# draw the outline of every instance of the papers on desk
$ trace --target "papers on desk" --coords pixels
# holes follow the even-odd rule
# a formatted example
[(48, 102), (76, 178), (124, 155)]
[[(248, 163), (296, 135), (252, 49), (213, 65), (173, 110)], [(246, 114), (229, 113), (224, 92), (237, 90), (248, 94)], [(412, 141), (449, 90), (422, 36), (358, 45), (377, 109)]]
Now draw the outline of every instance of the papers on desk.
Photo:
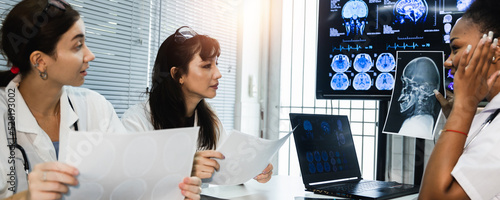
[(75, 187), (70, 187), (70, 191), (65, 195), (65, 199), (176, 199), (180, 200), (184, 199), (178, 186), (184, 177), (190, 177), (193, 159), (197, 144), (197, 139), (199, 128), (184, 128), (153, 131), (141, 133), (119, 134), (88, 132), (70, 132), (66, 139), (61, 141), (60, 161), (76, 167), (81, 172), (78, 176), (79, 185)]
[(232, 185), (241, 184), (253, 178), (262, 172), (270, 162), (272, 157), (276, 153), (289, 137), (292, 132), (289, 133), (279, 140), (268, 140), (256, 137), (236, 131), (232, 131), (232, 132), (226, 141), (216, 149), (225, 156), (225, 159), (216, 159), (220, 165), (220, 169), (214, 173), (209, 183), (219, 185)]

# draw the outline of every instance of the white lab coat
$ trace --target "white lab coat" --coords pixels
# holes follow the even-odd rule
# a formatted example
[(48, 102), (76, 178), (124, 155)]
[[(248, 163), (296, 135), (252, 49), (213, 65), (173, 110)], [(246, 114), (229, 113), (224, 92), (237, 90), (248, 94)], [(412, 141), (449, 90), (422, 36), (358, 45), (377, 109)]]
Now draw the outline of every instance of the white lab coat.
[[(148, 101), (144, 101), (132, 106), (122, 115), (121, 120), (126, 129), (131, 132), (139, 132), (150, 131), (155, 130), (152, 124), (150, 107)], [(216, 145), (218, 146), (227, 139), (228, 135), (221, 126), (221, 130), (217, 142), (216, 140)], [(194, 126), (197, 126), (197, 116), (195, 113)], [(164, 113), (167, 114), (169, 113)]]
[(492, 100), (484, 109), (484, 110), (475, 116), (472, 122), (468, 137), (465, 144), (467, 144), (475, 137), (474, 141), (465, 149), (463, 154), (460, 157), (452, 172), (452, 175), (457, 181), (471, 199), (500, 199), (500, 124), (500, 116), (497, 116), (492, 123), (479, 133), (477, 132), (488, 117), (496, 110), (500, 108), (500, 95), (496, 95)]
[[(0, 198), (4, 198), (14, 194), (8, 188), (7, 179), (12, 176), (9, 176), (11, 164), (8, 163), (10, 151), (7, 145), (8, 114), (7, 105), (7, 100), (8, 90), (15, 90), (15, 113), (18, 145), (19, 143), (27, 153), (31, 171), (36, 164), (45, 162), (56, 161), (55, 149), (51, 140), (47, 134), (41, 128), (31, 113), (24, 100), (17, 88), (22, 77), (18, 75), (5, 87), (0, 87), (0, 190)], [(105, 99), (102, 95), (88, 89), (68, 86), (64, 86), (60, 101), (60, 140), (65, 139), (69, 131), (74, 129), (74, 123), (77, 122), (79, 131), (95, 131), (121, 133), (126, 133), (126, 129), (124, 128), (116, 114), (114, 109), (110, 102)], [(16, 171), (18, 183), (17, 193), (27, 189), (26, 176), (24, 170), (23, 161), (21, 152), (16, 149), (15, 153), (16, 159)], [(74, 110), (70, 106), (68, 98), (71, 100)]]

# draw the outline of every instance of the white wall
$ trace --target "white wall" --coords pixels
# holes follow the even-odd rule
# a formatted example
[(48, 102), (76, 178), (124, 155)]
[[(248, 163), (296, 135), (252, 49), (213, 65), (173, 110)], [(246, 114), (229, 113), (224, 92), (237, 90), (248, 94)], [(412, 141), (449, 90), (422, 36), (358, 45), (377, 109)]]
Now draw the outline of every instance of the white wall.
[(235, 129), (239, 130), (245, 133), (260, 137), (263, 137), (262, 127), (263, 121), (261, 114), (265, 109), (266, 96), (267, 92), (262, 83), (266, 79), (267, 69), (268, 40), (269, 14), (269, 6), (270, 2), (267, 0), (247, 0), (245, 1), (240, 1), (241, 10), (240, 19), (239, 36), (238, 59), (237, 90), (235, 114)]

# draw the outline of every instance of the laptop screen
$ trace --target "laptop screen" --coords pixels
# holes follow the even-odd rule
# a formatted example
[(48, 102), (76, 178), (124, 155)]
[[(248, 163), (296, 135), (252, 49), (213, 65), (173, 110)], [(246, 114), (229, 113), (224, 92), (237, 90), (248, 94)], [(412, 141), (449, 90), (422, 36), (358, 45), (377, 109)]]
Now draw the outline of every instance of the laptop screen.
[(307, 187), (311, 183), (341, 179), (356, 177), (361, 179), (361, 174), (351, 132), (349, 122), (347, 116), (337, 115), (298, 114), (290, 113), (290, 118), (292, 127), (296, 127), (294, 133), (293, 132), (299, 162), (304, 183)]

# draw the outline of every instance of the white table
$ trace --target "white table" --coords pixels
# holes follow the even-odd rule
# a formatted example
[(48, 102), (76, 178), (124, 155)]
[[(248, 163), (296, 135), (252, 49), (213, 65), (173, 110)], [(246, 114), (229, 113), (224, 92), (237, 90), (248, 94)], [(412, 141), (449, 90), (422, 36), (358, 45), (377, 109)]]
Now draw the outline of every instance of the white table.
[[(279, 175), (273, 176), (270, 181), (264, 184), (258, 182), (254, 180), (251, 180), (242, 185), (228, 186), (217, 186), (211, 185), (207, 188), (203, 188), (202, 193), (202, 200), (216, 200), (220, 199), (243, 200), (303, 200), (305, 197), (315, 199), (313, 198), (322, 199), (344, 199), (342, 198), (316, 194), (306, 191), (305, 190), (301, 177), (291, 176), (284, 176)], [(395, 199), (399, 200), (413, 200), (418, 198), (418, 194), (405, 196)]]

